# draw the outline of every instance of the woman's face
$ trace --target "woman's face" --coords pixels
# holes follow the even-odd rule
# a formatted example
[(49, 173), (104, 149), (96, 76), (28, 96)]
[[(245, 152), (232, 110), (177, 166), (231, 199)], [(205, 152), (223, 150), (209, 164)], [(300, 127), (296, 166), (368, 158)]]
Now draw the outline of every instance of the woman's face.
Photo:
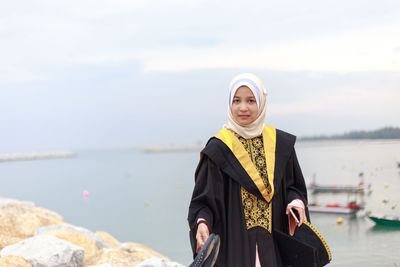
[(231, 106), (231, 110), (234, 120), (241, 126), (246, 126), (253, 122), (257, 119), (258, 109), (256, 99), (251, 90), (246, 86), (241, 86), (236, 90)]

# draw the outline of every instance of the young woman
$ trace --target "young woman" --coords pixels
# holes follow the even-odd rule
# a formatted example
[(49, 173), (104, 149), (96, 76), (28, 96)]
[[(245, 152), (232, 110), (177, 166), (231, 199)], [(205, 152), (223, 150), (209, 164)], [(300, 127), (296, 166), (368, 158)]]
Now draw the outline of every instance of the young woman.
[[(275, 229), (293, 234), (296, 225), (300, 226), (308, 217), (308, 213), (305, 207), (307, 203), (307, 194), (304, 179), (294, 150), (295, 136), (272, 127), (264, 125), (266, 110), (266, 91), (260, 79), (252, 74), (246, 73), (236, 76), (231, 82), (229, 88), (229, 102), (227, 123), (220, 132), (210, 139), (201, 153), (201, 158), (195, 174), (195, 185), (189, 209), (188, 221), (190, 228), (191, 243), (194, 255), (199, 251), (211, 232), (219, 235), (221, 239), (219, 254), (215, 266), (241, 267), (260, 266), (283, 266), (278, 247), (274, 241), (273, 230)], [(297, 224), (290, 215), (290, 209), (296, 212), (300, 220)]]

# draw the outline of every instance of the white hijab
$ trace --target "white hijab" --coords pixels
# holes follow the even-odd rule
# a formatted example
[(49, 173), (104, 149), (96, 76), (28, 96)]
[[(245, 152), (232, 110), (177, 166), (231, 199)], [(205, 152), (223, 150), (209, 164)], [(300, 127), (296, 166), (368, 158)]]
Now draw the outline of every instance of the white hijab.
[[(255, 137), (261, 135), (264, 127), (264, 121), (266, 113), (266, 99), (267, 93), (262, 82), (256, 75), (249, 73), (240, 74), (233, 78), (229, 86), (229, 95), (228, 118), (228, 122), (223, 127), (223, 128), (234, 131), (241, 136), (246, 139), (250, 139)], [(232, 113), (231, 107), (234, 96), (237, 90), (240, 86), (245, 86), (249, 88), (252, 92), (256, 99), (258, 107), (258, 112), (256, 120), (248, 125), (244, 126), (240, 126), (234, 119)]]

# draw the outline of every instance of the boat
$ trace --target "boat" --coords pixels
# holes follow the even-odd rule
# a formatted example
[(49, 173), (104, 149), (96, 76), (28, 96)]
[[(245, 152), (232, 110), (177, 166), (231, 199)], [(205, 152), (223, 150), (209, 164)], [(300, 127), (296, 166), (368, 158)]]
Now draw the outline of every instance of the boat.
[(340, 193), (338, 192), (359, 193), (363, 193), (371, 188), (371, 184), (366, 184), (362, 182), (361, 182), (357, 185), (334, 185), (336, 184), (328, 185), (320, 185), (313, 182), (314, 183), (311, 183), (309, 187), (312, 191), (312, 193), (329, 192), (333, 192)]
[(349, 215), (355, 214), (357, 211), (363, 208), (362, 205), (357, 204), (354, 202), (350, 202), (349, 204), (345, 205), (340, 205), (336, 203), (332, 204), (323, 205), (313, 204), (308, 205), (308, 208), (309, 212), (316, 213), (340, 214)]
[(368, 218), (375, 222), (378, 225), (391, 226), (400, 227), (400, 217), (394, 216), (382, 216), (370, 214), (369, 216), (368, 214)]
[(325, 185), (317, 184), (316, 181), (316, 174), (313, 175), (313, 178), (311, 183), (308, 187), (312, 192), (313, 193), (322, 193), (326, 192), (337, 193), (363, 193), (368, 191), (370, 194), (371, 190), (371, 184), (365, 184), (364, 181), (364, 174), (365, 173), (361, 172), (357, 175), (360, 179), (360, 183), (353, 185), (336, 185), (338, 184)]

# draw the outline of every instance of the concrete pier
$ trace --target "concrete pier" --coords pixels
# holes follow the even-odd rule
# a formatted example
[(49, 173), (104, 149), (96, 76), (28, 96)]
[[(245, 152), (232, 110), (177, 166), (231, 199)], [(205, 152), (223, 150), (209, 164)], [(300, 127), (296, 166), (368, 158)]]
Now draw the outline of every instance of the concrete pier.
[(38, 152), (20, 153), (16, 153), (0, 154), (0, 162), (15, 161), (40, 160), (45, 159), (65, 158), (69, 158), (74, 157), (77, 155), (75, 153), (68, 151), (54, 151), (52, 152)]

